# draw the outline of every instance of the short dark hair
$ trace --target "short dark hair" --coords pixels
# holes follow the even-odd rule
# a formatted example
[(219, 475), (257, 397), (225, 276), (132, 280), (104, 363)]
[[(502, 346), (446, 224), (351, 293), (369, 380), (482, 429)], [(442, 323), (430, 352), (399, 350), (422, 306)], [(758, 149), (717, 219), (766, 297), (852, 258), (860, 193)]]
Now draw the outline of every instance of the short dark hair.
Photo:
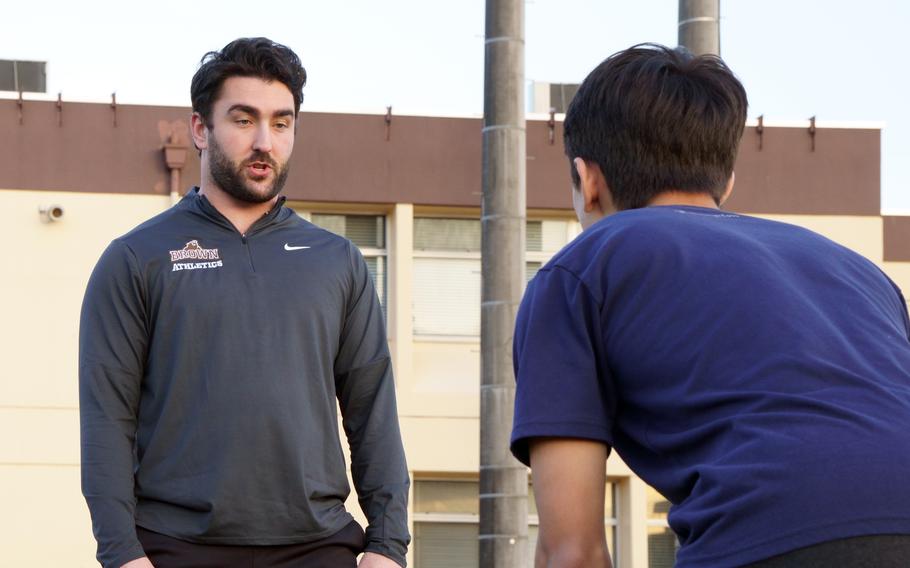
[[(658, 194), (670, 189), (693, 193), (708, 193), (719, 203), (732, 171), (745, 124), (748, 102), (743, 86), (721, 59), (712, 55), (695, 56), (683, 48), (672, 49), (656, 44), (639, 44), (609, 57), (595, 68), (581, 84), (567, 111), (564, 123), (564, 146), (570, 162), (578, 157), (597, 164), (602, 170), (617, 210), (643, 207)], [(579, 178), (574, 164), (570, 164), (573, 182), (578, 188)]]
[(298, 56), (289, 48), (263, 37), (241, 38), (228, 43), (221, 51), (208, 52), (202, 57), (199, 68), (192, 79), (191, 88), (192, 109), (201, 116), (205, 124), (210, 125), (212, 108), (219, 95), (224, 81), (232, 76), (256, 77), (269, 81), (277, 81), (285, 85), (293, 95), (296, 113), (298, 112), (303, 99), (303, 88), (306, 82), (306, 72)]

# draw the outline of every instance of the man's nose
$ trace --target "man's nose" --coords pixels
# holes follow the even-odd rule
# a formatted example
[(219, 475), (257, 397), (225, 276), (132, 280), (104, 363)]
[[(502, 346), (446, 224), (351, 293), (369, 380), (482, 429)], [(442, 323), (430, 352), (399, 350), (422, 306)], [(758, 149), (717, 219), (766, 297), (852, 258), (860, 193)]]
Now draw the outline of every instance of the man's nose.
[(253, 144), (253, 148), (254, 150), (267, 153), (271, 151), (272, 147), (272, 134), (268, 124), (261, 124), (257, 126), (256, 133)]

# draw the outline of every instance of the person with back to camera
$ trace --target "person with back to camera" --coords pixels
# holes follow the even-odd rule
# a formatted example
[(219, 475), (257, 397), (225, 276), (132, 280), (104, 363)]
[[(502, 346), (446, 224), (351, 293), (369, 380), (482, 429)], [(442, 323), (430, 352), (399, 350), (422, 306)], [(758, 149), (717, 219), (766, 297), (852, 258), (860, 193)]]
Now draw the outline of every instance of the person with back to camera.
[(605, 459), (614, 448), (634, 472), (672, 502), (668, 520), (679, 541), (678, 568), (908, 567), (910, 560), (910, 328), (905, 300), (896, 285), (869, 260), (807, 229), (720, 210), (734, 185), (733, 167), (746, 118), (747, 96), (740, 82), (719, 58), (646, 43), (618, 53), (602, 62), (582, 83), (565, 116), (565, 151), (571, 163), (572, 199), (584, 233), (558, 253), (529, 284), (517, 318), (514, 348), (517, 387), (511, 451), (531, 468), (540, 521), (536, 567), (611, 566), (604, 530)]
[[(265, 38), (243, 38), (205, 56), (192, 82), (192, 137), (201, 157), (201, 182), (175, 206), (112, 242), (97, 264), (87, 287), (80, 325), (80, 399), (83, 491), (91, 513), (100, 563), (106, 568), (339, 568), (359, 566), (365, 568), (405, 566), (409, 480), (399, 429), (392, 372), (380, 303), (362, 256), (353, 244), (300, 218), (278, 195), (287, 179), (306, 74), (295, 52)], [(351, 474), (368, 524), (365, 533), (343, 505), (350, 491), (338, 429), (336, 399), (351, 453)]]

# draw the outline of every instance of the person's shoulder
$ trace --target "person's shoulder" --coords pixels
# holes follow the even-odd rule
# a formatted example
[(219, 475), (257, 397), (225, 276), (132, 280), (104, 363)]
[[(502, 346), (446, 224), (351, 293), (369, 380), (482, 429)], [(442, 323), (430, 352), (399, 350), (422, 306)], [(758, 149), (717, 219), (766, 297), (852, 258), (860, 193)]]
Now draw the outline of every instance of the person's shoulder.
[(358, 269), (364, 262), (362, 253), (357, 245), (347, 237), (338, 234), (320, 226), (302, 217), (292, 210), (289, 215), (280, 221), (281, 228), (303, 246), (319, 250), (319, 261), (323, 269), (333, 266), (339, 267), (343, 266), (349, 269)]
[(357, 250), (356, 245), (349, 239), (345, 237), (320, 226), (300, 216), (294, 211), (291, 215), (282, 222), (285, 228), (298, 233), (305, 239), (310, 246), (318, 246), (327, 253), (346, 254), (350, 254), (352, 250)]
[(818, 249), (831, 254), (837, 254), (874, 264), (857, 251), (823, 234), (809, 228), (780, 220), (743, 216), (750, 220), (750, 228), (756, 233), (760, 232), (763, 236), (768, 237), (775, 246), (794, 248), (811, 248)]
[(605, 217), (583, 231), (552, 257), (544, 268), (554, 268), (559, 267), (574, 272), (583, 272), (585, 267), (590, 267), (592, 262), (617, 249), (642, 242), (639, 237), (643, 235), (653, 235), (653, 231), (661, 226), (660, 216), (644, 209), (635, 209), (618, 212)]
[(601, 233), (609, 236), (614, 240), (621, 240), (623, 244), (636, 250), (661, 248), (667, 242), (677, 243), (680, 247), (704, 245), (709, 241), (714, 246), (722, 246), (730, 239), (737, 240), (737, 236), (747, 238), (762, 238), (766, 235), (787, 234), (799, 239), (825, 239), (821, 235), (803, 227), (777, 220), (753, 216), (725, 210), (695, 206), (669, 205), (648, 207), (620, 212), (610, 217), (601, 229)]
[(528, 288), (542, 285), (546, 280), (546, 286), (551, 287), (557, 283), (560, 288), (574, 288), (581, 287), (596, 295), (601, 290), (605, 267), (612, 250), (619, 248), (619, 243), (625, 240), (627, 215), (616, 213), (599, 221), (583, 231), (550, 258), (539, 270), (529, 283)]
[(145, 238), (159, 231), (164, 226), (175, 221), (181, 214), (177, 207), (172, 207), (144, 221), (129, 231), (116, 239), (123, 242), (134, 242)]
[(125, 233), (112, 239), (99, 258), (97, 266), (128, 266), (130, 270), (140, 270), (143, 265), (151, 259), (153, 255), (149, 251), (160, 246), (160, 240), (167, 231), (167, 227), (178, 213), (175, 207), (171, 207), (139, 224)]

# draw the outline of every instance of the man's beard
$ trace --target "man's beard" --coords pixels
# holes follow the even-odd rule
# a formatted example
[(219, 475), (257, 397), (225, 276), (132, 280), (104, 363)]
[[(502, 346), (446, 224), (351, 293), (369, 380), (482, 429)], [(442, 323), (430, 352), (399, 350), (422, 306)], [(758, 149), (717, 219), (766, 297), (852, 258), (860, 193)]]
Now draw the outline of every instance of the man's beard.
[[(283, 188), (289, 172), (289, 168), (287, 162), (280, 165), (266, 153), (260, 152), (254, 152), (249, 158), (238, 164), (233, 163), (225, 154), (217, 142), (214, 136), (210, 136), (209, 161), (210, 175), (218, 187), (237, 200), (249, 203), (264, 203), (273, 199)], [(257, 192), (247, 184), (244, 171), (247, 164), (258, 161), (269, 164), (275, 174), (273, 184), (264, 192)]]

